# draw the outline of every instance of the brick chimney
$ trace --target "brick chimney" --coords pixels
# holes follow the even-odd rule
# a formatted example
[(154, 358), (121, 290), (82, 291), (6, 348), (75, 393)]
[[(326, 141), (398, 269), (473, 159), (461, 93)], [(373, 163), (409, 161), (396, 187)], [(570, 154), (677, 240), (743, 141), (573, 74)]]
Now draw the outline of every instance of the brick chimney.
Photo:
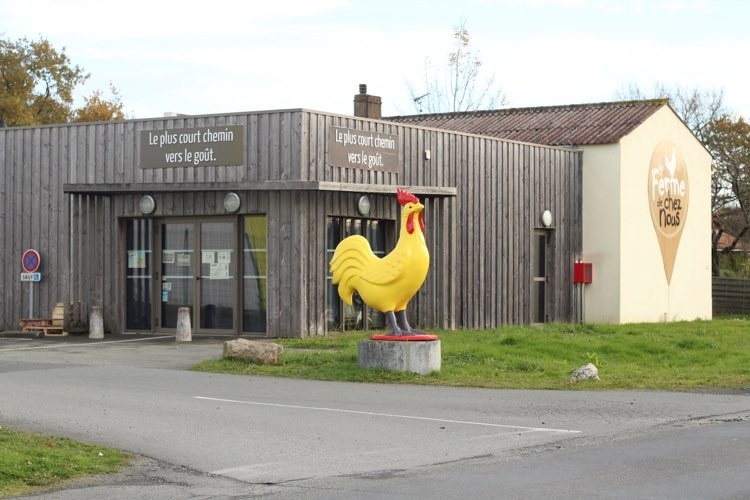
[(354, 116), (359, 117), (375, 119), (381, 119), (381, 106), (382, 104), (380, 96), (367, 95), (367, 84), (359, 84), (359, 94), (354, 95)]

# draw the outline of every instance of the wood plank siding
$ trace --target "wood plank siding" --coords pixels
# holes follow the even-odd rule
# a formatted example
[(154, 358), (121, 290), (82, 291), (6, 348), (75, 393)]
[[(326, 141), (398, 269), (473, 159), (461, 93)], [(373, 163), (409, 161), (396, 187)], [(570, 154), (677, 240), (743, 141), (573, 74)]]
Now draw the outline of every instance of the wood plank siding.
[(714, 315), (745, 315), (750, 314), (750, 280), (746, 279), (735, 278), (713, 277), (712, 282), (712, 289), (713, 311)]
[[(297, 337), (326, 335), (326, 221), (328, 217), (360, 217), (355, 210), (358, 197), (367, 193), (371, 202), (370, 218), (398, 221), (399, 208), (394, 197), (396, 187), (410, 187), (425, 204), (426, 239), (432, 258), (427, 280), (407, 310), (411, 323), (423, 328), (490, 328), (507, 323), (530, 323), (532, 237), (544, 210), (552, 211), (554, 223), (548, 231), (552, 251), (549, 305), (549, 321), (576, 321), (577, 305), (572, 281), (572, 264), (581, 251), (581, 151), (536, 145), (429, 128), (305, 110), (284, 110), (264, 112), (205, 116), (186, 116), (118, 122), (0, 129), (0, 279), (4, 286), (0, 301), (0, 330), (14, 330), (28, 311), (28, 283), (20, 283), (21, 255), (28, 247), (42, 252), (44, 280), (35, 286), (34, 309), (39, 317), (48, 316), (58, 301), (66, 304), (66, 328), (86, 328), (90, 306), (103, 305), (106, 332), (124, 331), (125, 246), (124, 219), (142, 217), (138, 207), (143, 194), (151, 194), (157, 201), (154, 217), (226, 216), (222, 201), (227, 191), (239, 193), (242, 207), (236, 216), (259, 214), (267, 215), (268, 297), (267, 337)], [(196, 166), (165, 168), (140, 168), (140, 131), (222, 126), (244, 125), (244, 166)], [(331, 126), (398, 136), (399, 169), (394, 172), (330, 166), (327, 159)]]

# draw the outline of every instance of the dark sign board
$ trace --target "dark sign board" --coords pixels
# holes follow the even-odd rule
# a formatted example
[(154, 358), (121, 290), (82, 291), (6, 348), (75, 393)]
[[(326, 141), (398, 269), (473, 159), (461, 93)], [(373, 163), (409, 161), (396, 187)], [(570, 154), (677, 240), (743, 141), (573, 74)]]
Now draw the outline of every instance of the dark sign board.
[(244, 141), (245, 133), (243, 125), (221, 125), (193, 128), (154, 130), (145, 130), (140, 132), (140, 168), (155, 168), (205, 166), (239, 166), (244, 165)]
[(331, 166), (394, 172), (399, 172), (399, 137), (395, 135), (345, 128), (334, 127), (330, 128), (328, 162)]

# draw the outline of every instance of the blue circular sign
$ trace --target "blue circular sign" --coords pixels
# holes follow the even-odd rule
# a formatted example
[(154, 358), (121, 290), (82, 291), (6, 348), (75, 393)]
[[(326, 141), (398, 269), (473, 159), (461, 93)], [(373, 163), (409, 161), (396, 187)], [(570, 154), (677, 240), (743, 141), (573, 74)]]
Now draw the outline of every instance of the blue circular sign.
[(36, 250), (32, 249), (28, 249), (23, 253), (22, 260), (22, 265), (25, 272), (32, 273), (36, 272), (39, 267), (41, 263), (41, 259), (39, 254)]

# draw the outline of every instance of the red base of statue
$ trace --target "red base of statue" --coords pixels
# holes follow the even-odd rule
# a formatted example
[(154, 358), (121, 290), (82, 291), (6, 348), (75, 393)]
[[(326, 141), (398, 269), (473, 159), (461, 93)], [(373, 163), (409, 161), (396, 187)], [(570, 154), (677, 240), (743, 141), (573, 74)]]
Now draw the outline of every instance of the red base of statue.
[(429, 334), (416, 334), (414, 335), (373, 335), (369, 338), (372, 340), (391, 341), (431, 341), (438, 340), (438, 336)]

